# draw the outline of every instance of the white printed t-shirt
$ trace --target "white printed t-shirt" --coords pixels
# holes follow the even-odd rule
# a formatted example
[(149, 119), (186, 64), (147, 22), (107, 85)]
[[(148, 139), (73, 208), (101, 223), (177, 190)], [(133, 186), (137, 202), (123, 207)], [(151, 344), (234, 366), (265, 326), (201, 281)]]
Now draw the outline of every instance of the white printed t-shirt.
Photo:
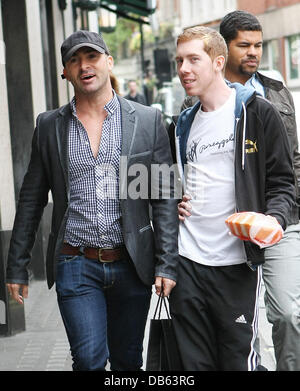
[(235, 117), (234, 113), (236, 92), (233, 88), (229, 99), (217, 110), (210, 112), (203, 112), (200, 107), (194, 118), (187, 143), (186, 155), (187, 159), (186, 186), (185, 193), (193, 197), (190, 201), (192, 208), (190, 217), (186, 217), (184, 223), (180, 222), (179, 235), (179, 254), (201, 264), (212, 266), (224, 266), (245, 263), (246, 257), (243, 242), (234, 236), (230, 235), (225, 222), (226, 218), (235, 212), (234, 150), (234, 137)]

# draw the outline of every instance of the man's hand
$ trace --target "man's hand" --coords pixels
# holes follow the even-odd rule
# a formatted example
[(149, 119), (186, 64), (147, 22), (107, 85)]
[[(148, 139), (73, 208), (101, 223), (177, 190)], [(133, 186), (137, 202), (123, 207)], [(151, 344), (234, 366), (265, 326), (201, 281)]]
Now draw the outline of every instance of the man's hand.
[(191, 199), (192, 198), (188, 195), (183, 195), (182, 201), (178, 204), (178, 216), (180, 221), (184, 221), (185, 219), (185, 217), (187, 217), (191, 216), (190, 210), (192, 209), (191, 205), (189, 202)]
[(163, 294), (165, 297), (169, 296), (170, 293), (173, 288), (175, 287), (176, 283), (175, 281), (167, 278), (161, 277), (156, 277), (155, 284), (156, 294), (159, 295), (160, 295), (162, 286), (163, 288)]
[(7, 288), (9, 293), (15, 301), (21, 304), (24, 304), (24, 298), (27, 298), (28, 296), (28, 285), (22, 284), (7, 284)]

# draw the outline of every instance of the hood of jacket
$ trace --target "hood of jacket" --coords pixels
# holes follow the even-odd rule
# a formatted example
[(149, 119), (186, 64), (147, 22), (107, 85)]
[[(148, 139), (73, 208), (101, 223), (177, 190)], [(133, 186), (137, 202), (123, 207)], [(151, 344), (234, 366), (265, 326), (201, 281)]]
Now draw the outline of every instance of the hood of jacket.
[[(186, 164), (186, 150), (187, 142), (193, 120), (201, 104), (200, 100), (195, 105), (184, 110), (181, 114), (178, 119), (176, 130), (176, 138), (179, 140), (180, 158), (182, 165)], [(236, 123), (241, 117), (244, 112), (243, 137), (245, 139), (246, 127), (246, 107), (247, 103), (256, 93), (254, 87), (246, 87), (239, 83), (230, 83), (229, 81), (225, 81), (230, 88), (234, 88), (236, 91), (236, 96), (235, 113)]]

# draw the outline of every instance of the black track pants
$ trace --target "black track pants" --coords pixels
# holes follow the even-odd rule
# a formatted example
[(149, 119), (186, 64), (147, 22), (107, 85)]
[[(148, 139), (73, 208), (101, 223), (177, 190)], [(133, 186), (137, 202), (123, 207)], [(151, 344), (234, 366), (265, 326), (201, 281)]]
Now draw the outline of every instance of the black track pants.
[(258, 326), (258, 301), (261, 282), (261, 270), (253, 271), (245, 264), (230, 266), (213, 267), (202, 265), (180, 256), (180, 262), (178, 266), (178, 281), (170, 296), (170, 306), (176, 334), (183, 364), (185, 370), (194, 371), (250, 371), (255, 369), (257, 365), (257, 355), (253, 348)]

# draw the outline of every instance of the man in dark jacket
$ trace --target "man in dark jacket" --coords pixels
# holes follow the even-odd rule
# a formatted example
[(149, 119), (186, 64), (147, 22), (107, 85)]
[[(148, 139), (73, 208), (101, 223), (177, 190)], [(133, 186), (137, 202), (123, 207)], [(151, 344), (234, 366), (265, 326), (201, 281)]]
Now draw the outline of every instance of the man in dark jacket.
[[(8, 291), (17, 302), (22, 303), (28, 292), (28, 274), (27, 270), (36, 233), (50, 190), (53, 198), (53, 215), (46, 260), (47, 278), (49, 289), (55, 282), (59, 306), (70, 344), (74, 370), (104, 370), (108, 358), (113, 370), (140, 370), (142, 363), (142, 348), (144, 332), (151, 296), (151, 286), (155, 282), (157, 294), (162, 289), (167, 296), (175, 284), (176, 278), (178, 220), (175, 215), (177, 210), (177, 201), (173, 199), (151, 198), (151, 194), (139, 197), (131, 185), (137, 174), (129, 172), (132, 166), (140, 165), (146, 172), (145, 185), (148, 190), (148, 178), (152, 179), (151, 164), (172, 164), (168, 138), (158, 111), (118, 97), (111, 87), (110, 75), (114, 63), (101, 36), (90, 31), (77, 31), (64, 41), (61, 48), (63, 67), (63, 76), (74, 85), (75, 96), (70, 103), (60, 108), (39, 115), (33, 138), (31, 160), (21, 189), (8, 257), (7, 275)], [(152, 206), (152, 223), (149, 214), (150, 202)], [(155, 183), (160, 190), (160, 182)]]
[[(202, 27), (186, 29), (178, 38), (176, 59), (178, 75), (188, 95), (198, 97), (199, 102), (182, 113), (178, 119), (173, 146), (185, 193), (190, 196), (191, 211), (184, 209), (179, 232), (179, 254), (178, 281), (170, 296), (170, 304), (182, 361), (186, 370), (257, 370), (258, 359), (254, 346), (257, 330), (258, 299), (260, 284), (261, 265), (264, 261), (264, 250), (250, 241), (242, 241), (228, 234), (224, 220), (234, 211), (251, 211), (273, 216), (284, 230), (287, 226), (291, 208), (294, 204), (295, 190), (289, 144), (283, 123), (278, 112), (268, 101), (257, 95), (253, 88), (247, 88), (238, 83), (226, 83), (222, 74), (227, 56), (227, 48), (223, 38), (214, 30)], [(277, 159), (284, 154), (286, 159)]]
[[(300, 156), (298, 149), (298, 142), (294, 103), (291, 94), (281, 81), (272, 79), (257, 71), (261, 59), (263, 38), (261, 25), (255, 16), (245, 11), (235, 11), (225, 16), (220, 25), (220, 32), (228, 45), (228, 59), (225, 71), (225, 78), (232, 82), (237, 82), (253, 88), (261, 95), (270, 101), (278, 110), (285, 126), (292, 151), (296, 191), (296, 202), (289, 217), (283, 240), (279, 243), (265, 250), (265, 262), (263, 266), (263, 277), (266, 290), (265, 299), (267, 318), (273, 326), (272, 335), (277, 365), (277, 370), (291, 371), (300, 370), (300, 234), (299, 214)], [(196, 103), (198, 97), (188, 97), (183, 104), (183, 109)]]
[(142, 94), (138, 92), (137, 83), (135, 80), (131, 80), (128, 82), (128, 86), (129, 90), (128, 94), (124, 96), (124, 98), (144, 105), (148, 105), (147, 104), (145, 97)]

